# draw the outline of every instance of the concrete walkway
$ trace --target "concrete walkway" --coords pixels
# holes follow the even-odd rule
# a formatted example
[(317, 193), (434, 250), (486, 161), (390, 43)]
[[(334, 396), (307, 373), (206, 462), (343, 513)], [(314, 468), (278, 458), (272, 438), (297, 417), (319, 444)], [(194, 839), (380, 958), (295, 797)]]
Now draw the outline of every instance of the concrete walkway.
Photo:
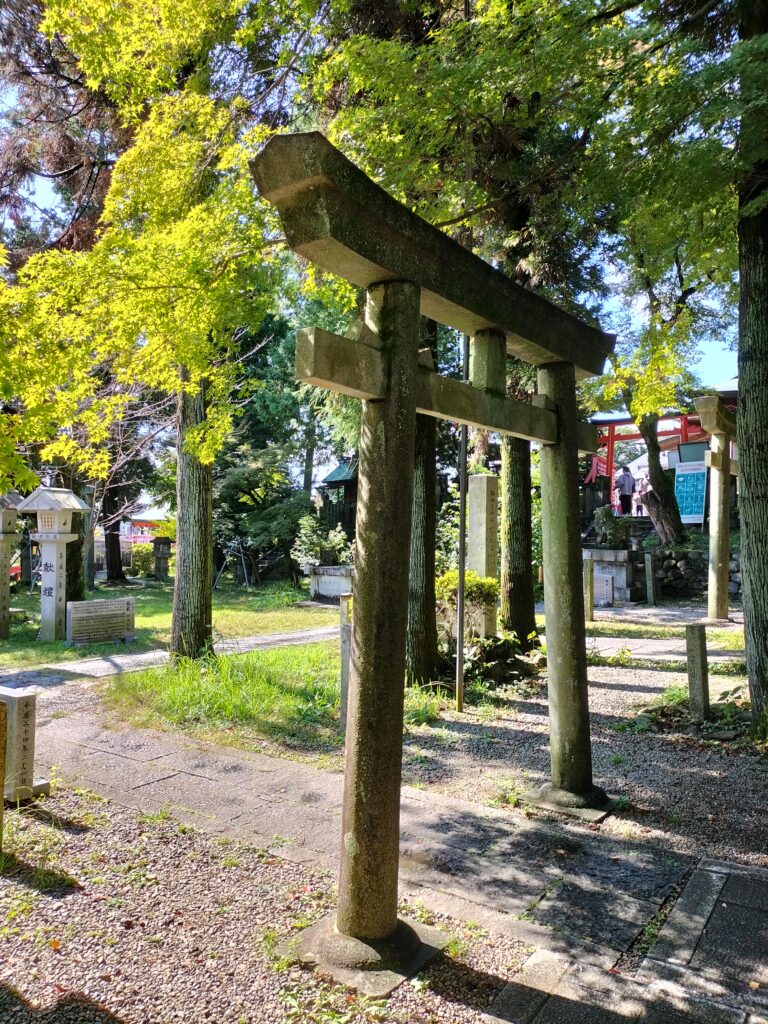
[[(97, 678), (137, 671), (167, 663), (170, 659), (167, 651), (158, 649), (140, 653), (113, 654), (96, 658), (42, 664), (24, 669), (0, 669), (0, 685), (13, 688), (26, 687), (43, 688), (58, 685), (66, 681), (84, 677)], [(286, 633), (263, 634), (218, 642), (213, 646), (216, 654), (230, 654), (245, 653), (252, 650), (311, 643), (339, 638), (339, 626), (325, 626)]]
[[(653, 639), (630, 637), (587, 637), (587, 650), (603, 657), (614, 657), (623, 651), (629, 651), (632, 659), (656, 661), (686, 661), (687, 656), (685, 639), (676, 637)], [(724, 649), (712, 645), (707, 647), (709, 662), (720, 662), (745, 659), (745, 651)]]
[[(621, 1024), (626, 1021), (767, 1024), (768, 988), (768, 873), (727, 865), (706, 865), (636, 839), (626, 841), (569, 823), (517, 815), (404, 786), (402, 803), (401, 862), (403, 896), (455, 917), (475, 920), (492, 931), (519, 936), (538, 951), (488, 1010), (487, 1019), (530, 1024)], [(181, 736), (112, 725), (101, 716), (97, 699), (87, 683), (42, 691), (38, 701), (38, 768), (45, 775), (55, 764), (61, 774), (117, 802), (146, 812), (164, 810), (201, 829), (247, 841), (280, 857), (337, 873), (342, 777), (291, 761), (204, 744)], [(646, 948), (663, 914), (672, 904), (676, 905), (637, 978), (624, 976), (625, 963), (637, 963), (637, 948)]]

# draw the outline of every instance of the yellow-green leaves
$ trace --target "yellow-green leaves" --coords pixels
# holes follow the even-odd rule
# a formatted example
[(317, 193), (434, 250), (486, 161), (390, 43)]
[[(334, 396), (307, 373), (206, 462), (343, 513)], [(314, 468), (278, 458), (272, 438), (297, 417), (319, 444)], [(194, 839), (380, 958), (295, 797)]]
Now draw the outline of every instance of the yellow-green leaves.
[(148, 101), (162, 93), (179, 87), (181, 76), (202, 75), (207, 64), (208, 49), (218, 40), (234, 30), (237, 15), (247, 5), (245, 0), (48, 0), (43, 28), (49, 34), (58, 33), (79, 57), (90, 88), (102, 88), (120, 107), (127, 121), (139, 119)]

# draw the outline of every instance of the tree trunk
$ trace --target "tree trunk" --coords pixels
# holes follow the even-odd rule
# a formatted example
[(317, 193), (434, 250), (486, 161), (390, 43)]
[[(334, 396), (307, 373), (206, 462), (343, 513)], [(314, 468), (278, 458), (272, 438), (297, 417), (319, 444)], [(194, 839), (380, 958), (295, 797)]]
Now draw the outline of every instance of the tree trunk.
[[(738, 373), (739, 377), (739, 402), (737, 424), (739, 454), (742, 572), (747, 671), (756, 732), (768, 738), (768, 207), (765, 203), (768, 186), (768, 146), (760, 134), (766, 115), (766, 101), (761, 80), (764, 64), (745, 68), (741, 83), (745, 113), (741, 127), (741, 147), (753, 157), (752, 165), (739, 183), (739, 220), (738, 225), (740, 285)], [(741, 38), (750, 39), (768, 31), (768, 2), (764, 0), (741, 0)], [(757, 210), (744, 209), (749, 203), (759, 206)]]
[(105, 490), (102, 505), (102, 522), (104, 527), (106, 582), (111, 583), (121, 583), (126, 581), (122, 563), (119, 527), (119, 519), (116, 518), (118, 510), (119, 488), (107, 486)]
[(517, 635), (524, 651), (530, 650), (534, 643), (530, 638), (536, 631), (532, 555), (532, 523), (530, 445), (528, 441), (506, 435), (501, 440), (501, 623), (504, 629), (512, 631)]
[(647, 495), (645, 502), (650, 517), (662, 544), (669, 545), (680, 543), (684, 540), (685, 532), (675, 494), (673, 481), (662, 468), (660, 458), (660, 449), (657, 432), (658, 417), (654, 415), (645, 415), (638, 420), (637, 425), (647, 448), (649, 481), (656, 498)]
[(316, 420), (310, 411), (309, 415), (310, 419), (307, 428), (305, 439), (306, 448), (305, 452), (303, 476), (303, 489), (307, 495), (311, 495), (314, 465), (314, 460), (316, 444)]
[(191, 430), (205, 421), (206, 412), (205, 389), (203, 385), (197, 394), (180, 393), (177, 402), (177, 519), (176, 565), (170, 650), (172, 657), (200, 658), (212, 649), (212, 467), (201, 463), (197, 455), (186, 450), (185, 442)]
[(65, 601), (85, 601), (84, 551), (86, 538), (85, 532), (86, 520), (84, 515), (79, 512), (73, 512), (71, 528), (71, 532), (77, 534), (77, 539), (66, 545), (66, 576)]
[(437, 422), (434, 417), (416, 415), (415, 454), (408, 601), (408, 627), (406, 645), (406, 677), (409, 685), (425, 685), (435, 677), (439, 658), (436, 621), (435, 560), (437, 491), (436, 446)]

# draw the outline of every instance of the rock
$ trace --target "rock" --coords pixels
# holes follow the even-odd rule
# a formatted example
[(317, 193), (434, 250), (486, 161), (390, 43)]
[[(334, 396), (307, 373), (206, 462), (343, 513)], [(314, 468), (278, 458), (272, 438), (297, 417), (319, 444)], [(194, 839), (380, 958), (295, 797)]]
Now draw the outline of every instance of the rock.
[(734, 582), (729, 582), (728, 587), (728, 593), (734, 595), (738, 594), (740, 587), (738, 583)]
[(740, 566), (739, 561), (738, 563), (733, 557), (729, 562), (729, 569), (731, 572), (735, 572), (739, 570)]
[(689, 563), (687, 559), (682, 559), (676, 563), (678, 570), (684, 572), (689, 569)]
[(676, 563), (671, 559), (666, 559), (663, 564), (663, 569), (668, 570), (674, 568)]
[(739, 731), (734, 729), (725, 729), (721, 730), (717, 730), (707, 734), (706, 738), (714, 740), (729, 741), (735, 739), (739, 736)]

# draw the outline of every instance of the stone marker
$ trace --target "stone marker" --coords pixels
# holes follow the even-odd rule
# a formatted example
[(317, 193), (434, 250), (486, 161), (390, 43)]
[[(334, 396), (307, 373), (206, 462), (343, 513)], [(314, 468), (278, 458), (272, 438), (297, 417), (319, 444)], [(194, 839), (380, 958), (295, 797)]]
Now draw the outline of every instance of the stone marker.
[[(473, 474), (469, 476), (467, 519), (468, 528), (466, 570), (475, 572), (482, 577), (498, 578), (498, 523), (499, 481), (497, 476), (486, 474)], [(495, 603), (483, 609), (478, 618), (478, 633), (482, 636), (493, 636), (496, 632), (497, 609)]]
[(66, 634), (66, 545), (78, 536), (71, 531), (73, 512), (89, 511), (89, 506), (68, 489), (39, 487), (19, 504), (18, 512), (37, 512), (38, 532), (31, 535), (32, 540), (37, 541), (40, 550), (41, 586), (41, 619), (39, 637), (40, 641), (49, 642), (64, 639)]
[(7, 725), (5, 752), (4, 796), (6, 801), (17, 803), (50, 792), (50, 782), (34, 778), (36, 703), (36, 692), (31, 689), (14, 689), (0, 686), (0, 699), (6, 707)]
[(648, 605), (654, 606), (657, 604), (656, 587), (656, 560), (653, 553), (645, 553), (644, 557), (644, 561), (646, 584), (646, 600)]
[(9, 635), (10, 615), (10, 570), (11, 558), (14, 550), (19, 544), (19, 536), (17, 532), (17, 508), (22, 499), (20, 495), (12, 491), (0, 496), (0, 639), (7, 639)]
[[(353, 616), (338, 912), (302, 933), (298, 957), (371, 994), (383, 995), (437, 953), (447, 936), (397, 917), (400, 791), (409, 543), (416, 412), (541, 441), (555, 450), (554, 468), (544, 498), (574, 527), (544, 543), (547, 573), (558, 586), (577, 586), (577, 599), (564, 615), (554, 610), (555, 647), (575, 685), (551, 685), (553, 716), (574, 750), (565, 756), (560, 736), (555, 731), (557, 786), (575, 787), (569, 798), (577, 801), (606, 799), (591, 783), (585, 672), (570, 673), (569, 665), (586, 666), (578, 525), (577, 449), (596, 450), (595, 429), (576, 418), (575, 376), (601, 372), (615, 340), (527, 291), (395, 201), (318, 133), (274, 136), (250, 165), (261, 196), (276, 204), (289, 246), (325, 269), (367, 289), (365, 324), (355, 341), (314, 328), (299, 332), (296, 353), (297, 379), (363, 399), (356, 548), (355, 612)], [(447, 379), (417, 361), (421, 313), (466, 332), (479, 347), (473, 384)], [(507, 353), (544, 365), (541, 379), (559, 382), (549, 404), (520, 402), (506, 396), (499, 371)], [(578, 711), (575, 730), (560, 720), (573, 714)]]
[(584, 602), (585, 610), (585, 622), (594, 622), (595, 584), (594, 561), (590, 558), (582, 557), (583, 583)]
[(699, 724), (709, 719), (710, 711), (706, 638), (706, 630), (704, 625), (692, 624), (686, 626), (686, 640), (690, 714), (692, 722)]

